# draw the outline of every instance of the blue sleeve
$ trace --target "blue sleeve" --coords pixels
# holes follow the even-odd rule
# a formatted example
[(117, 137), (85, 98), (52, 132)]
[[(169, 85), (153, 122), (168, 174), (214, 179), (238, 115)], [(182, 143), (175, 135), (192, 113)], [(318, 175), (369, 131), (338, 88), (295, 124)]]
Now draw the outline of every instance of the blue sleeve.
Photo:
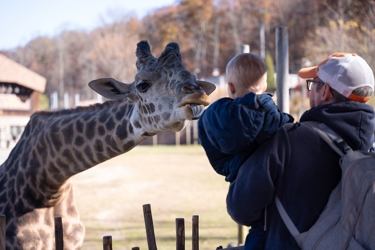
[(270, 94), (263, 94), (258, 96), (258, 100), (265, 113), (265, 115), (262, 129), (260, 131), (257, 136), (256, 140), (260, 145), (276, 133), (284, 124), (293, 122), (294, 118), (288, 114), (281, 112), (272, 99)]
[(204, 149), (210, 163), (216, 172), (221, 175), (226, 176), (230, 174), (230, 168), (227, 167), (229, 166), (224, 164), (227, 162), (230, 162), (233, 157), (233, 155), (224, 153), (222, 152), (211, 143), (202, 122), (203, 121), (202, 116), (203, 118), (205, 114), (204, 112), (198, 121), (198, 134), (200, 142)]

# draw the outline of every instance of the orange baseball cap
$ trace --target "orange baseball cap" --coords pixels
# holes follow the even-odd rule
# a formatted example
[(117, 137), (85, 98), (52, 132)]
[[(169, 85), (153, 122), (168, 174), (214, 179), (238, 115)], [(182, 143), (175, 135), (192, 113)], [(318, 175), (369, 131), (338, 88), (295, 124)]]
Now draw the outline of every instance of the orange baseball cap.
[(361, 57), (354, 53), (333, 53), (317, 66), (302, 68), (297, 74), (302, 78), (318, 78), (330, 85), (330, 87), (349, 99), (360, 102), (365, 102), (369, 100), (371, 96), (362, 97), (352, 93), (356, 88), (368, 86), (374, 91), (374, 74), (367, 62)]

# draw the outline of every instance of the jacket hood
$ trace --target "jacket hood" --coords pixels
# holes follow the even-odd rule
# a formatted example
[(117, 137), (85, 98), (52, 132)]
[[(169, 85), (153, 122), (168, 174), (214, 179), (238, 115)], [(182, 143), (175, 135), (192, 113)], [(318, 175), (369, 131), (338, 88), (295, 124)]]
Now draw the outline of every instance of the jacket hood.
[(375, 124), (374, 119), (374, 108), (364, 103), (348, 101), (350, 102), (345, 102), (321, 105), (317, 106), (305, 112), (300, 119), (301, 122), (306, 121), (316, 121), (324, 123), (337, 133), (351, 146), (353, 150), (367, 150), (373, 145)]

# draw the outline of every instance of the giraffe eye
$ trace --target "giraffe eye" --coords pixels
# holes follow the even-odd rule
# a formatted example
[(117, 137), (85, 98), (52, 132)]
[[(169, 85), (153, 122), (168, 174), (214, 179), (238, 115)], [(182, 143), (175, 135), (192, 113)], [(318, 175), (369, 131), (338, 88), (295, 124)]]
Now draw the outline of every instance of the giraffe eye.
[(151, 86), (151, 84), (147, 82), (142, 82), (137, 85), (137, 89), (141, 92), (146, 92)]

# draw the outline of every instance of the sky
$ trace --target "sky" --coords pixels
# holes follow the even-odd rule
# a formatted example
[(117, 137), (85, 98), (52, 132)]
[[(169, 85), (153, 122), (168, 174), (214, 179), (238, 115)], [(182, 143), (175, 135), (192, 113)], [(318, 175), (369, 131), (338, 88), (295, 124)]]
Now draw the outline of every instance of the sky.
[(111, 21), (111, 15), (126, 13), (133, 13), (140, 19), (155, 9), (175, 4), (176, 0), (0, 0), (0, 50), (7, 50), (26, 45), (31, 40), (39, 36), (45, 36), (52, 37), (58, 34), (63, 30), (84, 30), (89, 31), (102, 25), (103, 21)]

